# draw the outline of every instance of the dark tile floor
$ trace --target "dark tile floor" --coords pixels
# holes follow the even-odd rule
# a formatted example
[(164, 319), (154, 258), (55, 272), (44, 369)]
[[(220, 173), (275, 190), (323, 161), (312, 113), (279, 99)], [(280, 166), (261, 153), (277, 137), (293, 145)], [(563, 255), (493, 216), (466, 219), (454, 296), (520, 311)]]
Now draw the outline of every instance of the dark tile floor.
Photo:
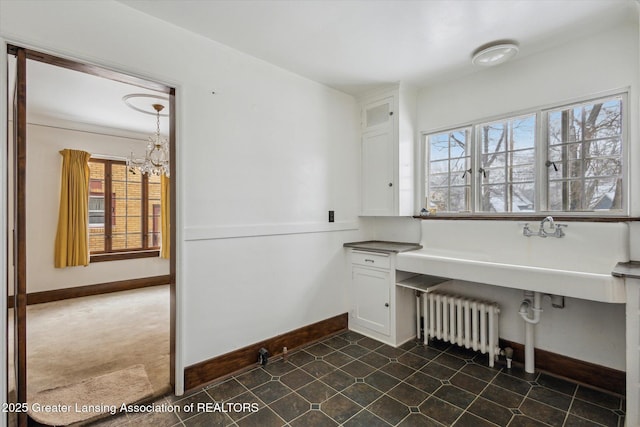
[(527, 374), (517, 367), (507, 371), (501, 363), (489, 369), (486, 357), (438, 341), (427, 347), (411, 342), (397, 349), (349, 331), (335, 335), (304, 349), (291, 353), (287, 360), (274, 359), (264, 367), (258, 367), (185, 396), (160, 398), (155, 404), (176, 407), (176, 413), (167, 410), (146, 414), (124, 414), (93, 424), (101, 426), (215, 426), (262, 427), (281, 426), (302, 427), (343, 425), (348, 427), (403, 426), (624, 426), (625, 399), (544, 374)]

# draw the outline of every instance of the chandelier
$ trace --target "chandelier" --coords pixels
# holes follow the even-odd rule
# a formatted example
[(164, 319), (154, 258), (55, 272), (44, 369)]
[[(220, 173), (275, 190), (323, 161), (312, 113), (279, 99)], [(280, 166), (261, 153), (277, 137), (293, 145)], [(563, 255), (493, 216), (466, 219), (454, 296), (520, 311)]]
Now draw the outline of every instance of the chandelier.
[(160, 135), (160, 113), (165, 107), (161, 104), (152, 104), (153, 109), (156, 111), (157, 125), (156, 133), (149, 137), (144, 158), (138, 157), (134, 157), (133, 152), (126, 161), (126, 166), (132, 173), (136, 173), (136, 169), (143, 174), (156, 175), (165, 174), (168, 178), (170, 175), (169, 150), (169, 145), (167, 140)]

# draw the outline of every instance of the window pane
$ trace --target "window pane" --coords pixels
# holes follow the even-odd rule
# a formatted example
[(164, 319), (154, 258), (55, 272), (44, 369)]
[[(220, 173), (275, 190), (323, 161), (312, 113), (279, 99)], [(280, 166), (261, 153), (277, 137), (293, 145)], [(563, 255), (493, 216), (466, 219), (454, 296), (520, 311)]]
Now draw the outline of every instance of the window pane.
[(521, 150), (515, 151), (511, 153), (511, 165), (530, 164), (535, 164), (535, 152), (532, 148), (528, 150)]
[(433, 174), (437, 174), (444, 173), (448, 174), (450, 161), (449, 160), (446, 160), (442, 161), (434, 161), (430, 163), (430, 173)]
[(161, 187), (159, 183), (153, 183), (149, 182), (148, 187), (148, 196), (149, 200), (160, 200)]
[(122, 233), (112, 233), (112, 237), (111, 242), (112, 246), (112, 250), (122, 250), (127, 248), (126, 243), (126, 234)]
[(450, 191), (449, 198), (449, 210), (454, 212), (458, 212), (465, 211), (469, 205), (470, 188), (466, 186), (461, 187), (452, 187)]
[(492, 168), (490, 169), (485, 169), (483, 173), (483, 183), (490, 184), (505, 183), (505, 168)]
[[(90, 172), (89, 219), (90, 230), (89, 245), (92, 253), (142, 249), (146, 247), (158, 247), (160, 240), (160, 195), (161, 191), (160, 176), (151, 175), (147, 176), (129, 171), (123, 162), (108, 160), (93, 160), (89, 162)], [(147, 203), (147, 217), (143, 217), (143, 203)], [(143, 239), (143, 227), (147, 225), (147, 240)], [(143, 186), (146, 186), (146, 195), (143, 201)], [(106, 235), (106, 230), (110, 230), (110, 239)], [(109, 173), (110, 180), (106, 179)]]
[(610, 137), (620, 135), (622, 123), (621, 118), (621, 100), (617, 99), (591, 105), (585, 106), (585, 118), (584, 139), (592, 139)]
[(592, 210), (614, 210), (621, 209), (621, 192), (619, 192), (621, 179), (619, 178), (606, 178), (602, 179), (591, 179), (585, 180), (585, 190), (586, 200), (588, 200), (587, 209)]
[(616, 177), (620, 175), (622, 171), (622, 166), (619, 158), (601, 158), (597, 159), (587, 159), (585, 163), (586, 163), (585, 177)]
[(548, 172), (548, 180), (555, 180), (567, 178), (574, 178), (582, 176), (582, 161), (578, 160), (576, 161), (569, 161), (565, 162), (559, 161), (551, 163), (547, 168)]
[(529, 212), (534, 211), (534, 203), (532, 202), (535, 198), (535, 187), (533, 182), (526, 183), (509, 185), (510, 193), (508, 199), (510, 202), (510, 212)]
[(580, 107), (548, 112), (548, 127), (549, 143), (553, 144), (565, 142), (573, 142), (582, 139), (582, 130), (583, 122), (582, 109)]
[(520, 166), (515, 166), (508, 169), (509, 173), (508, 182), (522, 182), (526, 181), (533, 182), (535, 175), (535, 170), (534, 165), (522, 165)]
[(367, 126), (369, 127), (385, 123), (389, 121), (389, 114), (390, 103), (384, 103), (366, 110), (366, 118)]
[(101, 161), (95, 161), (89, 160), (90, 177), (89, 184), (88, 216), (89, 224), (89, 252), (102, 252), (106, 250), (105, 245), (105, 187), (105, 163)]
[(482, 152), (487, 153), (493, 153), (505, 151), (506, 123), (494, 123), (496, 124), (482, 126)]
[(437, 135), (429, 136), (429, 143), (430, 159), (431, 161), (447, 159), (449, 158), (449, 141), (448, 134), (441, 134)]
[(604, 157), (615, 156), (619, 157), (622, 152), (622, 143), (621, 138), (617, 137), (615, 138), (611, 138), (588, 142), (586, 150), (586, 157)]
[(482, 154), (482, 164), (485, 169), (500, 167), (504, 167), (506, 164), (506, 158), (507, 158), (505, 153), (493, 153), (489, 154)]
[(502, 184), (498, 185), (489, 185), (483, 186), (481, 202), (481, 210), (487, 212), (505, 212), (505, 186)]
[(471, 160), (468, 148), (469, 138), (469, 128), (464, 128), (428, 136), (426, 140), (429, 158), (426, 164), (428, 172), (426, 178), (426, 196), (428, 207), (435, 208), (439, 211), (450, 212), (469, 211), (470, 201), (471, 176), (470, 169)]
[(429, 187), (434, 190), (439, 187), (447, 187), (449, 182), (449, 175), (450, 174), (447, 173), (443, 174), (435, 174), (430, 176)]
[(447, 209), (448, 201), (449, 197), (448, 192), (449, 194), (448, 188), (440, 188), (438, 189), (434, 189), (431, 193), (431, 197), (429, 197), (429, 206), (435, 208), (439, 211), (446, 211)]
[(159, 247), (161, 242), (160, 240), (161, 224), (161, 208), (160, 204), (149, 200), (149, 204), (148, 213), (149, 211), (147, 230), (148, 228), (148, 243), (149, 247)]
[[(534, 114), (510, 119), (499, 122), (480, 125), (481, 180), (481, 197), (480, 210), (487, 212), (516, 212), (524, 210), (529, 211), (534, 210), (535, 192), (533, 181), (535, 181), (535, 138), (536, 118)], [(514, 185), (520, 182), (528, 182), (525, 184)]]
[(105, 242), (104, 229), (90, 229), (89, 240), (89, 248), (90, 252), (99, 252), (105, 250)]
[(533, 148), (535, 145), (535, 116), (534, 115), (512, 120), (509, 124), (511, 133), (508, 146), (509, 151)]
[(142, 234), (140, 233), (128, 233), (127, 236), (127, 248), (138, 248), (142, 247)]
[(142, 218), (139, 216), (128, 216), (126, 220), (127, 224), (127, 233), (138, 233), (142, 231)]
[[(573, 106), (560, 110), (548, 112), (549, 126), (548, 133), (562, 136), (551, 140), (547, 155), (548, 198), (547, 203), (550, 210), (571, 211), (610, 210), (621, 210), (623, 205), (622, 194), (622, 97), (615, 97), (586, 104)], [(556, 144), (557, 140), (572, 142), (567, 144)]]

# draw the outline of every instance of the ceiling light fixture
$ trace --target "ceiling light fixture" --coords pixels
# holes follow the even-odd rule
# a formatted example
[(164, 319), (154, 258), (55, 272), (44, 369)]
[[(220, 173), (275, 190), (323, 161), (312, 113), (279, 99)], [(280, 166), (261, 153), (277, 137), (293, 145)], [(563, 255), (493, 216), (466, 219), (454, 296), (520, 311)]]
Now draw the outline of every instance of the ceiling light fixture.
[(499, 42), (486, 45), (481, 47), (475, 51), (472, 57), (472, 64), (480, 66), (493, 66), (501, 64), (516, 56), (519, 51), (518, 44), (511, 42)]
[(169, 145), (167, 140), (160, 135), (160, 113), (165, 107), (161, 104), (152, 104), (153, 109), (156, 111), (157, 126), (156, 133), (148, 138), (149, 140), (144, 158), (137, 158), (131, 153), (130, 157), (126, 159), (126, 164), (129, 170), (134, 174), (137, 169), (143, 174), (159, 175), (163, 174), (170, 177), (169, 150)]

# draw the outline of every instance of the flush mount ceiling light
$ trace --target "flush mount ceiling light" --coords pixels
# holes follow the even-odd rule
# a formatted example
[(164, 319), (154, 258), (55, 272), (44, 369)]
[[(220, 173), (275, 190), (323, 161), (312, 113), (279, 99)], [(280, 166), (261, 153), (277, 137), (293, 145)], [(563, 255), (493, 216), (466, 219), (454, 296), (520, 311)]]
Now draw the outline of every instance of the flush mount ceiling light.
[(472, 59), (472, 64), (480, 66), (494, 66), (505, 62), (516, 56), (519, 51), (518, 45), (511, 42), (500, 42), (482, 46), (474, 52)]

